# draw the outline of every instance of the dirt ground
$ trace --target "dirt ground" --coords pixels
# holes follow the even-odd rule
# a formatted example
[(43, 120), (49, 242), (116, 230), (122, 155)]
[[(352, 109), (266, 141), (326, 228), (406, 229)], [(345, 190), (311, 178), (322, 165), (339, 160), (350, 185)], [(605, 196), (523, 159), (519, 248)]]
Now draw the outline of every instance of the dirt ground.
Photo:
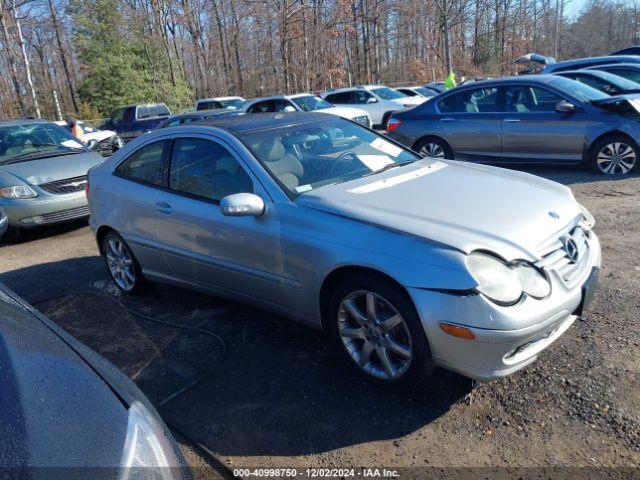
[[(510, 377), (473, 388), (469, 379), (441, 370), (427, 387), (411, 394), (390, 393), (363, 383), (343, 362), (323, 334), (273, 315), (246, 306), (171, 287), (154, 286), (138, 299), (124, 298), (112, 287), (86, 222), (37, 231), (0, 246), (0, 280), (86, 344), (105, 356), (136, 381), (176, 432), (197, 478), (230, 478), (226, 468), (265, 467), (374, 467), (401, 468), (407, 479), (427, 473), (433, 478), (461, 478), (447, 467), (483, 467), (468, 478), (497, 478), (497, 467), (523, 467), (521, 478), (544, 471), (548, 478), (560, 478), (571, 470), (580, 478), (594, 478), (596, 473), (617, 478), (640, 478), (640, 176), (610, 179), (576, 170), (535, 169), (531, 172), (569, 185), (577, 198), (596, 216), (596, 229), (604, 250), (599, 292), (588, 313), (532, 365)], [(180, 387), (193, 384), (181, 394), (173, 396)], [(216, 461), (202, 453), (206, 450), (214, 454)], [(177, 325), (154, 323), (153, 318)]]

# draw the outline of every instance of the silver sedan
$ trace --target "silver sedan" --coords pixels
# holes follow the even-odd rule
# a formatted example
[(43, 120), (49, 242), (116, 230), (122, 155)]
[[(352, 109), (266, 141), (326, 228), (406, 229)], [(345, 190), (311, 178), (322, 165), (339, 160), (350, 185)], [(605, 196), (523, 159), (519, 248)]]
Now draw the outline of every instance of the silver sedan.
[(366, 377), (386, 385), (416, 385), (438, 365), (482, 381), (505, 376), (527, 365), (572, 325), (594, 295), (600, 261), (600, 245), (592, 228), (595, 221), (564, 186), (530, 175), (491, 167), (420, 158), (416, 154), (355, 123), (327, 115), (293, 113), (230, 117), (151, 132), (137, 139), (89, 172), (90, 222), (112, 278), (125, 293), (138, 292), (147, 280), (168, 283), (240, 300), (326, 330), (347, 359)]

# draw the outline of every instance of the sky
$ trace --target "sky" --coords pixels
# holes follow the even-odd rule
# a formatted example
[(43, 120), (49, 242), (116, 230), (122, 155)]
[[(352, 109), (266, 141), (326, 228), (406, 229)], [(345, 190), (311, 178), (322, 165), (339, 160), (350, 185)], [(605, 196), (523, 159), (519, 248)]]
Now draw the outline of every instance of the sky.
[(578, 13), (586, 3), (587, 0), (569, 0), (565, 5), (565, 15), (569, 17), (573, 17), (578, 14)]

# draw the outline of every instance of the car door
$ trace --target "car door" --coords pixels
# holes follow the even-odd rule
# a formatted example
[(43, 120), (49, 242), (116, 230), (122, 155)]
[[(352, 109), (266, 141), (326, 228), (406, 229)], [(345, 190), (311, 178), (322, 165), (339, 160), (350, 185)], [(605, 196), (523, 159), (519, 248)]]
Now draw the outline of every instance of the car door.
[(483, 87), (485, 88), (468, 89), (448, 95), (437, 103), (439, 123), (447, 141), (453, 150), (455, 159), (475, 161), (493, 161), (500, 157), (501, 151), (501, 109), (499, 103), (499, 87)]
[(505, 87), (504, 94), (505, 113), (502, 122), (502, 154), (505, 161), (522, 162), (567, 162), (576, 163), (582, 161), (588, 117), (585, 111), (579, 105), (575, 113), (556, 112), (556, 105), (563, 100), (574, 102), (549, 89), (535, 85), (522, 84)]
[(204, 135), (176, 137), (171, 148), (167, 187), (157, 205), (157, 219), (159, 243), (168, 265), (176, 277), (197, 284), (243, 294), (278, 305), (283, 305), (282, 258), (280, 248), (279, 223), (275, 209), (269, 207), (262, 217), (228, 217), (221, 213), (219, 201), (227, 195), (244, 192), (258, 194), (267, 203), (271, 200), (234, 151), (220, 140)]
[(115, 168), (113, 180), (109, 187), (95, 192), (96, 198), (102, 198), (101, 203), (110, 206), (111, 216), (108, 223), (124, 237), (143, 269), (162, 272), (167, 270), (166, 262), (158, 248), (158, 242), (156, 226), (156, 206), (163, 182), (167, 149), (169, 142), (165, 140), (156, 140), (145, 144), (130, 154)]

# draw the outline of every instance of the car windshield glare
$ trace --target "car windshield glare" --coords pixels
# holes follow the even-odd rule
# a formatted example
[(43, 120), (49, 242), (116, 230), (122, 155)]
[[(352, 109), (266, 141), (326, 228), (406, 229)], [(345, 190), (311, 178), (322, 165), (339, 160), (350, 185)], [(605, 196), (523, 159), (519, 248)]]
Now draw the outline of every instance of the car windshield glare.
[(419, 157), (371, 131), (353, 123), (339, 118), (326, 118), (321, 120), (260, 131), (248, 132), (238, 136), (270, 174), (283, 188), (289, 196), (294, 197), (324, 186), (357, 179), (383, 169), (389, 168), (395, 164), (417, 161)]
[(312, 95), (297, 97), (290, 99), (299, 106), (302, 111), (311, 111), (330, 108), (333, 106), (330, 103), (318, 97)]
[(36, 157), (40, 154), (47, 155), (58, 150), (77, 150), (84, 151), (84, 146), (66, 130), (60, 126), (49, 123), (31, 123), (27, 124), (4, 126), (0, 128), (0, 162), (8, 161), (13, 158), (27, 156), (32, 157)]
[(377, 88), (373, 88), (370, 90), (381, 98), (385, 100), (389, 100), (400, 99), (408, 96), (399, 92), (388, 87), (379, 87)]
[(571, 96), (581, 101), (586, 102), (608, 98), (609, 95), (585, 84), (569, 79), (562, 77), (554, 78), (550, 84)]

